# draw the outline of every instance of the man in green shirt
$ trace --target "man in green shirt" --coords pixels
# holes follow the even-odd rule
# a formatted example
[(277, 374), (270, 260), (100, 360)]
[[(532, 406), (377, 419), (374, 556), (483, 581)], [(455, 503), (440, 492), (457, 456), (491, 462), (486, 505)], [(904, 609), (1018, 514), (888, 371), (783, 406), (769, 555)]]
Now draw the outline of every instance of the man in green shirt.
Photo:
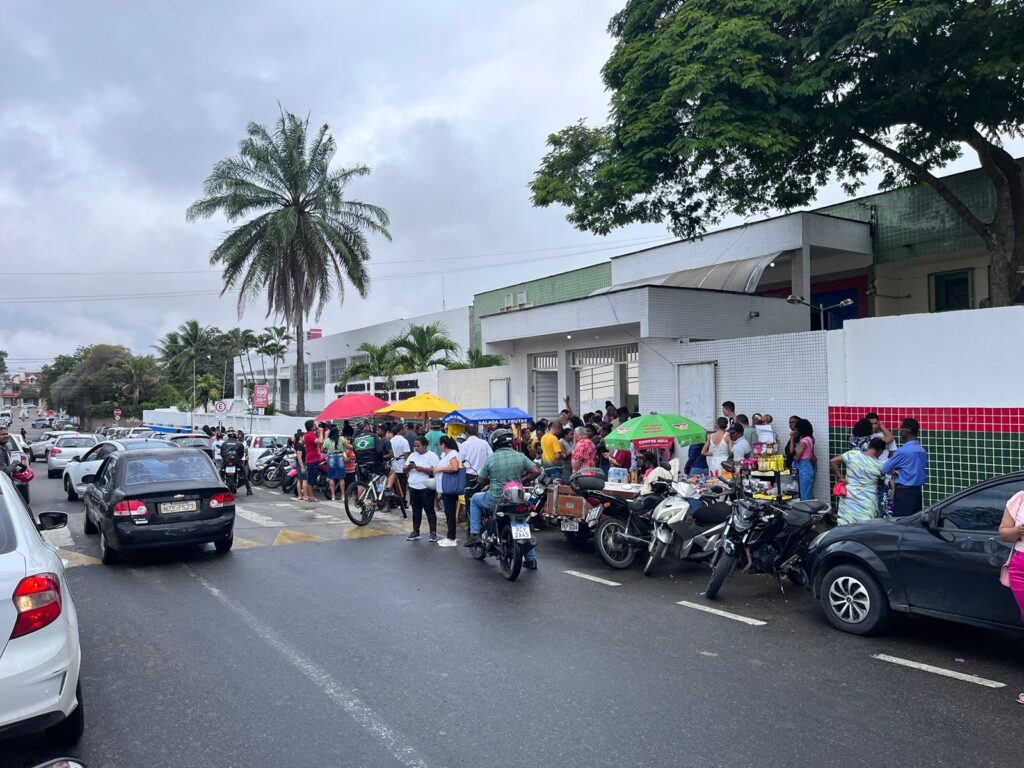
[(440, 457), (440, 441), (444, 434), (441, 430), (442, 423), (434, 420), (431, 424), (431, 429), (427, 432), (425, 436), (427, 440), (428, 450)]

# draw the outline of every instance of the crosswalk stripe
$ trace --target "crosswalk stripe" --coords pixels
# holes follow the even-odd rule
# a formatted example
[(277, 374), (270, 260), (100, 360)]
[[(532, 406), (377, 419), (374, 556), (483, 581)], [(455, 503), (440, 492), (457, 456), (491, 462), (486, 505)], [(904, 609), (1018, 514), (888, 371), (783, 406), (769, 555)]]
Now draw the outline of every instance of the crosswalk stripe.
[(62, 528), (44, 531), (42, 533), (43, 537), (52, 545), (59, 548), (65, 548), (74, 546), (74, 541), (69, 529), (66, 527)]
[(64, 549), (60, 549), (59, 553), (61, 557), (65, 562), (65, 567), (76, 567), (92, 565), (96, 565), (102, 563), (99, 559), (79, 553)]
[(285, 524), (261, 513), (236, 505), (235, 511), (237, 516), (254, 523), (263, 527), (284, 527)]
[(233, 549), (242, 549), (255, 548), (267, 546), (258, 542), (242, 538), (235, 536), (233, 540)]
[(343, 532), (343, 539), (359, 539), (383, 536), (397, 535), (395, 533), (374, 528), (362, 527), (353, 527)]
[(286, 528), (283, 528), (277, 535), (274, 540), (272, 545), (274, 546), (294, 544), (311, 543), (327, 541), (326, 538)]

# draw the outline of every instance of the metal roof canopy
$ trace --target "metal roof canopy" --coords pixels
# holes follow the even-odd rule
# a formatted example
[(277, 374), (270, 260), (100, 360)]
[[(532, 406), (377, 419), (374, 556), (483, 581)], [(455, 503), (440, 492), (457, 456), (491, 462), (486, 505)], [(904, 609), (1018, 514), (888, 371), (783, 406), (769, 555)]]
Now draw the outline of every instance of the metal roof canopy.
[[(764, 255), (733, 261), (727, 261), (673, 272), (614, 286), (617, 289), (646, 285), (736, 292), (741, 293), (755, 293), (766, 268), (775, 261), (781, 259), (787, 252), (779, 251)], [(591, 295), (601, 294), (611, 290), (606, 288), (595, 292)]]

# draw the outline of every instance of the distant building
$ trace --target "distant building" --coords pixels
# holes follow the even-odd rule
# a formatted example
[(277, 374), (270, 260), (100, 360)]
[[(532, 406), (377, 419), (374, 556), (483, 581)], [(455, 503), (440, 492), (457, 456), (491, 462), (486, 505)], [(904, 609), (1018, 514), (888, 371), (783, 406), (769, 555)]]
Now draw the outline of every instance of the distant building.
[(33, 371), (27, 371), (22, 368), (15, 372), (4, 374), (0, 379), (0, 388), (2, 388), (2, 398), (4, 406), (38, 405), (40, 396), (39, 389), (41, 382), (41, 372)]

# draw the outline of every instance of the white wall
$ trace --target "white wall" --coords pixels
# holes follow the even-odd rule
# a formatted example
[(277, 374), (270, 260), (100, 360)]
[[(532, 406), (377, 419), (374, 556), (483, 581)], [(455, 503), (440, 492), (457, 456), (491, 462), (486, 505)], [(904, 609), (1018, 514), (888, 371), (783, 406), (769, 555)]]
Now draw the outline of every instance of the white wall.
[(828, 398), (831, 405), (913, 405), (935, 407), (1020, 407), (1024, 401), (1024, 355), (1020, 352), (1024, 338), (1024, 306), (863, 319), (847, 322), (842, 330), (828, 332)]
[[(512, 367), (508, 365), (474, 369), (452, 370), (438, 370), (438, 390), (435, 394), (462, 408), (491, 408), (490, 395), (490, 381), (497, 380), (511, 381)], [(509, 407), (517, 407), (512, 401), (510, 392)]]

